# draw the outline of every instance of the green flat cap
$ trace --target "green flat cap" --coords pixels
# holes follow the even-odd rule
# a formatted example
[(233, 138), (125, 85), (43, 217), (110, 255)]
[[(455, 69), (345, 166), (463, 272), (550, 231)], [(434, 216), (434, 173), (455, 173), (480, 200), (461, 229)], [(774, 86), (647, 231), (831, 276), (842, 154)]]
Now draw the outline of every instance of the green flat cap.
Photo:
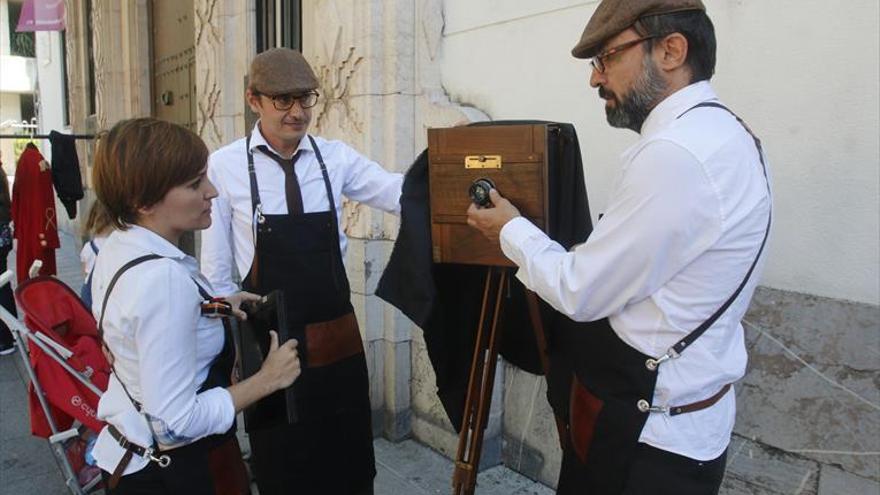
[(577, 58), (589, 58), (596, 55), (601, 44), (606, 40), (616, 35), (631, 26), (640, 18), (653, 15), (684, 11), (697, 10), (705, 11), (705, 7), (701, 0), (603, 0), (596, 9), (585, 29), (580, 40), (572, 50), (572, 55)]
[(248, 84), (250, 89), (266, 95), (275, 95), (304, 92), (318, 88), (318, 81), (312, 69), (300, 52), (287, 48), (273, 48), (256, 55), (251, 64), (249, 73)]

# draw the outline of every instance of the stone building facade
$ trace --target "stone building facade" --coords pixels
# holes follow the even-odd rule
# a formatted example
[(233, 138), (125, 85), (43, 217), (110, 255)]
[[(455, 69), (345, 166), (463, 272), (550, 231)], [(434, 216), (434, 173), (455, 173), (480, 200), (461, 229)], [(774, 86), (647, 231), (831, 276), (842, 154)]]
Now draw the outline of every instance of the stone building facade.
[[(746, 328), (751, 360), (747, 376), (737, 387), (739, 414), (723, 493), (876, 493), (880, 476), (880, 293), (878, 286), (878, 161), (878, 5), (872, 1), (853, 1), (847, 22), (828, 2), (783, 1), (763, 10), (758, 0), (706, 0), (718, 28), (721, 47), (716, 87), (766, 140), (775, 174), (778, 218), (767, 275), (747, 317)], [(617, 154), (632, 140), (606, 128), (593, 91), (587, 88), (586, 67), (566, 55), (597, 1), (345, 0), (301, 0), (301, 48), (321, 80), (321, 101), (314, 111), (312, 131), (325, 137), (342, 139), (390, 170), (404, 171), (426, 145), (426, 128), (491, 118), (541, 118), (574, 122), (579, 129), (593, 214), (602, 211)], [(179, 121), (196, 129), (212, 150), (245, 134), (248, 120), (243, 95), (248, 64), (258, 48), (260, 8), (260, 0), (191, 0), (155, 18), (165, 0), (66, 0), (71, 124), (75, 133), (101, 131), (123, 118), (156, 114), (168, 101), (187, 102), (189, 109)], [(457, 439), (441, 409), (420, 329), (373, 294), (396, 237), (398, 219), (351, 202), (345, 206), (345, 228), (350, 238), (346, 264), (368, 354), (376, 433), (393, 440), (411, 436), (452, 457)], [(502, 463), (552, 486), (561, 460), (543, 378), (500, 364), (483, 464)], [(847, 74), (857, 96), (839, 95), (854, 123), (838, 132), (825, 133), (835, 116), (823, 99), (832, 91), (807, 62), (818, 58)], [(807, 55), (787, 40), (819, 34), (823, 23), (858, 23)], [(818, 173), (835, 152), (846, 163), (847, 181)], [(161, 60), (154, 60), (156, 40), (178, 33), (184, 39)], [(768, 45), (789, 51), (786, 59), (751, 57)], [(187, 81), (169, 96), (157, 75)], [(822, 211), (856, 216), (847, 231)], [(869, 54), (838, 62), (837, 54), (862, 45)], [(88, 177), (92, 144), (82, 142), (84, 177)], [(789, 85), (810, 105), (788, 101)], [(809, 191), (826, 191), (829, 182), (835, 185), (825, 198), (811, 196)], [(803, 149), (820, 140), (826, 145), (807, 154)], [(806, 242), (821, 252), (828, 262), (802, 247)], [(783, 21), (796, 10), (801, 22)], [(755, 85), (752, 70), (765, 75)]]

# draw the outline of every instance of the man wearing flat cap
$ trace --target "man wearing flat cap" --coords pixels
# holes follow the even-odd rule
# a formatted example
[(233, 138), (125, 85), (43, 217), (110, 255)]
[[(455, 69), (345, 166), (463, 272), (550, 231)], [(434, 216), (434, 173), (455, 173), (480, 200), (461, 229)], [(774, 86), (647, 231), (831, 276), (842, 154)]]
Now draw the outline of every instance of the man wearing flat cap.
[(517, 278), (572, 321), (549, 338), (548, 397), (557, 416), (567, 425), (558, 493), (599, 494), (713, 494), (719, 491), (735, 415), (734, 383), (743, 376), (747, 359), (741, 321), (763, 270), (771, 213), (770, 183), (760, 141), (718, 98), (709, 83), (715, 64), (715, 30), (700, 0), (602, 0), (571, 54), (591, 60), (590, 84), (604, 101), (608, 124), (638, 132), (639, 140), (623, 153), (617, 179), (605, 211), (586, 242), (567, 251), (521, 216), (515, 207), (493, 190), (491, 196), (494, 207), (469, 209), (469, 223), (500, 243), (503, 251), (518, 267)]
[(298, 338), (304, 365), (302, 376), (293, 387), (296, 405), (297, 422), (248, 427), (253, 457), (254, 473), (261, 495), (288, 493), (347, 495), (373, 494), (374, 460), (368, 374), (362, 341), (350, 299), (350, 289), (343, 261), (347, 243), (341, 220), (343, 196), (391, 213), (398, 213), (403, 175), (388, 172), (341, 141), (326, 140), (308, 133), (312, 107), (318, 102), (318, 80), (300, 52), (277, 47), (256, 55), (250, 68), (246, 100), (259, 119), (249, 135), (218, 150), (210, 156), (208, 174), (219, 194), (212, 204), (212, 226), (202, 234), (201, 268), (220, 295), (238, 291), (232, 277), (234, 266), (242, 277), (242, 288), (262, 295), (280, 289), (284, 296), (290, 336)]

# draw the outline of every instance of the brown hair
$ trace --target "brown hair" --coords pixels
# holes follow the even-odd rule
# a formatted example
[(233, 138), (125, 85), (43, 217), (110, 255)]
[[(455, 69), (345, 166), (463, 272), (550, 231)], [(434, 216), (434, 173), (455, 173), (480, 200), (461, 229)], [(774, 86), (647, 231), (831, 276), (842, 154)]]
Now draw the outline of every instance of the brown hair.
[(98, 199), (103, 204), (107, 214), (115, 227), (124, 230), (138, 219), (137, 210), (142, 207), (150, 207), (161, 201), (170, 189), (196, 178), (207, 164), (208, 149), (202, 140), (190, 130), (176, 124), (151, 118), (139, 118), (120, 121), (100, 139), (96, 151), (93, 175), (94, 188)]
[(83, 227), (83, 234), (88, 237), (93, 237), (106, 234), (114, 228), (114, 223), (112, 218), (109, 214), (104, 206), (99, 200), (95, 200), (92, 204), (86, 221)]

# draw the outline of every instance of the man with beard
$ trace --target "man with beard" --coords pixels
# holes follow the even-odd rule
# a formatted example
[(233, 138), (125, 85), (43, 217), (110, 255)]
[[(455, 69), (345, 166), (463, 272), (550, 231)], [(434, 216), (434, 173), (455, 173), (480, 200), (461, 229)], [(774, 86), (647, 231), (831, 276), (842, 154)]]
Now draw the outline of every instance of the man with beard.
[(517, 278), (572, 321), (549, 337), (548, 397), (555, 411), (568, 424), (558, 493), (647, 494), (717, 494), (723, 476), (727, 449), (735, 417), (735, 397), (732, 384), (743, 376), (747, 359), (741, 322), (762, 271), (771, 210), (770, 186), (759, 139), (721, 103), (709, 83), (715, 64), (715, 31), (701, 0), (602, 0), (572, 53), (576, 58), (592, 58), (590, 83), (604, 100), (608, 124), (640, 133), (640, 139), (622, 154), (619, 176), (605, 212), (586, 242), (567, 252), (524, 218), (512, 204), (492, 190), (492, 208), (470, 207), (468, 222), (491, 239), (498, 239), (506, 256), (518, 266)]
[(403, 175), (388, 172), (341, 141), (329, 140), (308, 133), (313, 107), (318, 101), (318, 80), (300, 52), (285, 48), (274, 48), (256, 55), (250, 67), (246, 101), (259, 118), (250, 135), (221, 148), (210, 156), (208, 176), (219, 192), (212, 205), (212, 226), (203, 233), (201, 251), (202, 270), (220, 295), (234, 293), (233, 264), (242, 278), (242, 289), (263, 295), (275, 290), (282, 291), (287, 312), (288, 334), (299, 339), (303, 358), (303, 373), (294, 387), (298, 420), (295, 424), (248, 425), (256, 480), (261, 495), (296, 493), (338, 495), (372, 495), (375, 472), (368, 376), (363, 344), (350, 300), (350, 289), (343, 261), (347, 242), (341, 223), (343, 196), (392, 213), (398, 213)]

